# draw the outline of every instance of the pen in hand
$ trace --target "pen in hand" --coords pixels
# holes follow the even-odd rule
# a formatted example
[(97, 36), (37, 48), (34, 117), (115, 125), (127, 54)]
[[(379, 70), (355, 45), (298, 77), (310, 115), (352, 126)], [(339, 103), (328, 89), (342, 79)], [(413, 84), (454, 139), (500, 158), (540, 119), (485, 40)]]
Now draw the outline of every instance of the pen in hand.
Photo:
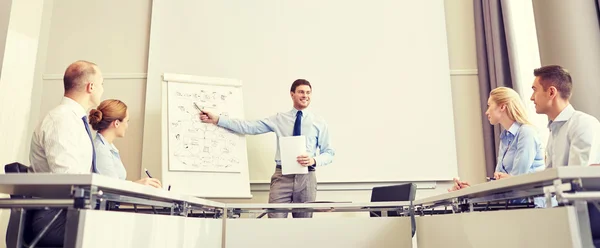
[[(152, 177), (147, 169), (148, 168), (143, 169), (145, 170), (146, 175), (150, 178), (152, 178)], [(171, 187), (171, 185), (168, 186), (168, 191), (170, 191)]]
[(202, 111), (200, 107), (194, 102), (193, 103), (193, 104), (197, 110), (201, 112), (202, 114)]

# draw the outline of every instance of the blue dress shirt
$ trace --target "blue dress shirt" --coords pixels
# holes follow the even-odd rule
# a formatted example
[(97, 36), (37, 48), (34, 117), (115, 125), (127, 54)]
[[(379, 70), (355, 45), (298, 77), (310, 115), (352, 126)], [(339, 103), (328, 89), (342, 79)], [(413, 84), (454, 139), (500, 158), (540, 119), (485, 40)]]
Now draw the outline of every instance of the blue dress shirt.
[[(293, 136), (293, 131), (297, 110), (295, 108), (289, 111), (280, 113), (263, 119), (250, 121), (235, 119), (231, 119), (225, 116), (220, 116), (217, 125), (230, 130), (236, 133), (253, 135), (274, 132), (277, 136), (277, 138), (282, 137)], [(302, 116), (301, 134), (306, 137), (306, 149), (309, 156), (315, 159), (316, 166), (323, 166), (331, 163), (335, 154), (334, 150), (331, 145), (330, 136), (327, 123), (321, 118), (309, 111), (305, 109)], [(275, 159), (276, 164), (280, 166), (280, 152), (279, 141), (277, 144)]]
[(125, 180), (127, 174), (123, 164), (120, 158), (119, 152), (117, 148), (112, 144), (108, 143), (103, 136), (98, 132), (94, 140), (94, 145), (96, 153), (96, 166), (99, 174), (111, 177), (120, 179)]
[[(512, 176), (520, 175), (545, 170), (545, 164), (539, 135), (534, 126), (529, 125), (525, 125), (515, 122), (508, 130), (504, 130), (500, 136), (500, 143), (496, 169), (496, 172), (501, 172), (506, 173)], [(534, 197), (534, 204), (538, 207), (545, 207), (545, 199), (542, 197)], [(516, 199), (509, 201), (513, 203), (526, 203), (528, 199)]]
[(498, 157), (497, 161), (496, 172), (501, 172), (509, 174), (513, 176), (544, 170), (545, 166), (544, 161), (544, 155), (542, 151), (539, 135), (534, 126), (528, 125), (521, 125), (520, 123), (514, 122), (512, 126), (507, 130), (504, 130), (500, 136), (500, 141)]

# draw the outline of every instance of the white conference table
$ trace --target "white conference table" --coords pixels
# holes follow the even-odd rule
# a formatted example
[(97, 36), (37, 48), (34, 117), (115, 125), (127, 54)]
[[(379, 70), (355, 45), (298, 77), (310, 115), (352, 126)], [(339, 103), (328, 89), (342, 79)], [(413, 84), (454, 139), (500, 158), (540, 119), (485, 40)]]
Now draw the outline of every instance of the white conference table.
[(310, 247), (338, 247), (361, 248), (380, 247), (384, 248), (391, 247), (412, 247), (412, 239), (411, 218), (403, 217), (381, 217), (347, 217), (329, 218), (325, 217), (299, 218), (295, 219), (291, 218), (291, 212), (365, 212), (376, 211), (386, 213), (399, 211), (403, 213), (408, 213), (409, 202), (380, 202), (358, 203), (337, 203), (280, 204), (226, 204), (229, 211), (237, 210), (243, 213), (252, 213), (259, 214), (280, 211), (289, 212), (288, 218), (284, 219), (252, 218), (229, 218), (226, 223), (226, 238), (225, 242), (227, 248), (257, 247), (265, 248), (276, 247), (303, 248)]
[[(19, 211), (17, 215), (22, 213), (21, 208), (55, 207), (67, 209), (67, 215), (65, 239), (65, 247), (207, 247), (222, 247), (222, 233), (225, 209), (225, 204), (154, 188), (127, 181), (115, 179), (96, 174), (75, 175), (71, 174), (57, 174), (30, 173), (26, 174), (0, 174), (0, 193), (38, 197), (40, 199), (0, 199), (0, 208), (13, 208)], [(97, 201), (103, 210), (107, 200), (121, 203), (118, 211), (95, 210)], [(212, 213), (212, 217), (204, 218), (191, 218), (187, 216), (195, 211)], [(134, 213), (130, 206), (135, 205), (143, 206), (138, 211), (146, 213)], [(154, 214), (151, 207), (160, 214)]]
[[(258, 211), (262, 212), (277, 211), (354, 212), (383, 211), (406, 211), (410, 202), (356, 203), (259, 204), (227, 204), (140, 185), (132, 182), (115, 179), (95, 174), (78, 175), (66, 174), (0, 174), (0, 193), (38, 197), (40, 199), (0, 199), (0, 208), (26, 209), (44, 207), (67, 208), (65, 247), (207, 247), (211, 248), (236, 247), (303, 247), (309, 245), (316, 247), (348, 247), (352, 248), (381, 247), (412, 247), (411, 218), (352, 218), (260, 219), (236, 218), (236, 211)], [(100, 209), (105, 209), (106, 200), (120, 203), (119, 210), (95, 210), (96, 202), (101, 202)], [(145, 213), (136, 213), (131, 209), (132, 204), (141, 205), (137, 208)], [(203, 211), (209, 213), (206, 217), (199, 217)], [(152, 211), (152, 207), (159, 211)]]
[(557, 180), (563, 181), (576, 180), (580, 180), (585, 184), (596, 189), (600, 189), (600, 166), (590, 166), (586, 167), (574, 166), (572, 167), (562, 167), (549, 169), (534, 173), (521, 175), (474, 185), (464, 189), (421, 199), (414, 201), (415, 205), (431, 206), (436, 205), (444, 205), (454, 203), (458, 200), (465, 199), (470, 199), (472, 203), (474, 199), (478, 199), (483, 202), (501, 198), (513, 197), (515, 193), (524, 194), (543, 192), (543, 187), (550, 186), (554, 184)]
[[(23, 174), (0, 174), (0, 193), (25, 195), (39, 197), (44, 199), (0, 199), (0, 208), (29, 208), (42, 206), (68, 208), (66, 247), (308, 247), (412, 247), (411, 227), (412, 221), (410, 217), (358, 217), (293, 219), (241, 218), (237, 215), (251, 213), (262, 214), (275, 211), (358, 212), (397, 210), (405, 214), (409, 212), (410, 202), (358, 203), (259, 204), (227, 204), (153, 188), (126, 181), (95, 175)], [(466, 189), (417, 200), (413, 203), (416, 210), (416, 237), (419, 248), (444, 247), (590, 247), (591, 240), (586, 200), (600, 200), (597, 193), (600, 188), (600, 167), (570, 167), (552, 169), (541, 172), (475, 185)], [(551, 208), (506, 209), (494, 211), (479, 211), (475, 205), (489, 201), (540, 195), (544, 190), (556, 193), (558, 201), (564, 201), (567, 205)], [(119, 210), (95, 210), (96, 202), (107, 201), (121, 202)], [(427, 216), (424, 211), (449, 206), (458, 210), (453, 213)], [(158, 208), (158, 212), (149, 211), (138, 213), (131, 211), (130, 204)], [(589, 191), (583, 192), (569, 190), (579, 188)], [(209, 214), (205, 215), (192, 215), (205, 212)]]
[[(559, 167), (535, 173), (522, 175), (475, 185), (464, 189), (414, 201), (417, 211), (448, 207), (455, 213), (441, 215), (421, 216), (416, 218), (418, 248), (437, 247), (573, 247), (593, 247), (589, 222), (587, 204), (588, 200), (600, 200), (600, 167)], [(504, 209), (493, 211), (484, 211), (475, 205), (485, 206), (487, 202), (543, 195), (544, 191), (556, 194), (556, 198), (565, 205), (544, 208)]]

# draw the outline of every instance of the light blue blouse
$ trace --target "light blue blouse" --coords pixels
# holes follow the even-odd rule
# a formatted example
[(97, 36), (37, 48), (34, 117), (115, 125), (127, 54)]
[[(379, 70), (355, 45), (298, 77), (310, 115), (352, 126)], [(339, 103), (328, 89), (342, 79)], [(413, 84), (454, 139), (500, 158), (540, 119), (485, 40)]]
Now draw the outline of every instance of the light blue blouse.
[[(525, 125), (515, 122), (508, 130), (504, 130), (500, 136), (499, 152), (497, 161), (496, 172), (501, 172), (509, 174), (513, 176), (541, 171), (545, 169), (544, 156), (541, 146), (539, 135), (534, 126), (529, 125)], [(534, 204), (538, 207), (545, 207), (545, 199), (542, 197), (534, 197)], [(510, 201), (514, 203), (525, 203), (528, 199), (516, 199)]]
[(501, 172), (509, 174), (513, 176), (544, 170), (545, 166), (544, 161), (544, 155), (542, 151), (539, 135), (534, 126), (529, 125), (525, 125), (516, 122), (507, 130), (505, 130), (501, 133), (500, 138), (499, 152), (497, 161), (496, 172)]
[(118, 149), (112, 144), (108, 143), (103, 136), (99, 133), (97, 133), (94, 142), (94, 146), (96, 153), (96, 166), (99, 174), (120, 179), (125, 180), (127, 175), (126, 171), (120, 157)]

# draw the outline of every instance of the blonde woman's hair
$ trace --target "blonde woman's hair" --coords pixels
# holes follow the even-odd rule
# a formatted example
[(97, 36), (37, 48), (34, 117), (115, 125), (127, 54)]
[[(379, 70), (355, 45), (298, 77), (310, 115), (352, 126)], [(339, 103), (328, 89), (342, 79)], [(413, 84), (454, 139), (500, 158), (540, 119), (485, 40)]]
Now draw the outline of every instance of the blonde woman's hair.
[(516, 91), (510, 88), (506, 87), (498, 87), (490, 92), (490, 98), (499, 106), (506, 105), (507, 114), (510, 119), (515, 121), (521, 124), (531, 124), (528, 119), (526, 111), (522, 101), (520, 97)]

